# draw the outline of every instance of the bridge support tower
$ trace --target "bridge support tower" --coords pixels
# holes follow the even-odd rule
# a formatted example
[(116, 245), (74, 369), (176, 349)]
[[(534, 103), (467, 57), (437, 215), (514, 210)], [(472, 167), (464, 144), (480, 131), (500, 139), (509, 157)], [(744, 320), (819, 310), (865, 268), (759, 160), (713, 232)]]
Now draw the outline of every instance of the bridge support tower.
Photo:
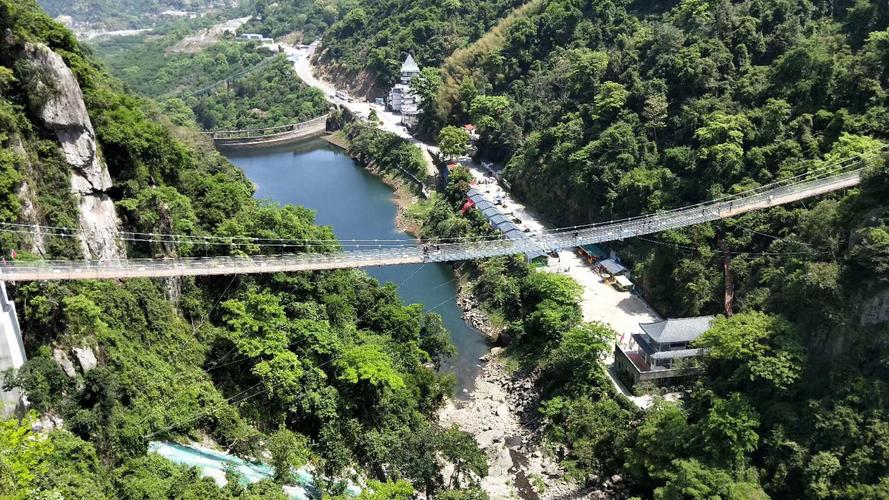
[[(21, 332), (14, 303), (8, 297), (5, 282), (0, 281), (0, 374), (9, 369), (18, 369), (23, 365), (26, 359)], [(17, 388), (9, 391), (2, 390), (2, 380), (0, 380), (0, 417), (6, 418), (23, 413), (26, 403), (22, 394)]]

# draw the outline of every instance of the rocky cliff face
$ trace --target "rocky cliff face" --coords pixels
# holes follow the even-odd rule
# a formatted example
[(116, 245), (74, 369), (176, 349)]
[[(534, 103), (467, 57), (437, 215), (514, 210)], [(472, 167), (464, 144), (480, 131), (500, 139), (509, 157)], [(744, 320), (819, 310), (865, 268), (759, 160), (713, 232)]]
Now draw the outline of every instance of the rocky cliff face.
[(26, 43), (21, 55), (26, 83), (30, 87), (29, 98), (32, 112), (38, 117), (42, 125), (56, 134), (66, 161), (72, 167), (71, 188), (79, 204), (79, 227), (82, 235), (81, 246), (85, 259), (109, 260), (124, 257), (124, 250), (117, 239), (118, 233), (118, 220), (112, 200), (108, 195), (112, 182), (107, 167), (99, 155), (94, 131), (85, 106), (82, 93), (76, 78), (60, 56), (45, 45)]
[[(21, 201), (22, 205), (21, 214), (22, 222), (33, 225), (36, 229), (30, 234), (29, 246), (27, 249), (33, 253), (42, 256), (46, 256), (46, 237), (41, 226), (41, 223), (43, 219), (38, 206), (35, 202), (35, 196), (30, 186), (27, 181), (23, 181), (20, 185), (16, 194)], [(17, 137), (13, 142), (13, 149), (24, 162), (24, 170), (30, 175), (34, 175), (31, 163), (28, 159), (28, 156), (20, 137)]]
[(865, 301), (863, 304), (861, 316), (861, 323), (864, 325), (876, 325), (889, 321), (889, 289), (885, 289), (876, 293)]

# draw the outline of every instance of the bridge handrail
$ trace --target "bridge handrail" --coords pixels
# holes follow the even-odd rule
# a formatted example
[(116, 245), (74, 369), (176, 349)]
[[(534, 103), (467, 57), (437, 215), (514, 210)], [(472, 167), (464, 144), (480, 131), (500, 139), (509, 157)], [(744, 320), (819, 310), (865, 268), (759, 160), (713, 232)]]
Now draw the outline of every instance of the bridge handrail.
[(282, 131), (287, 132), (300, 130), (317, 124), (323, 120), (325, 124), (329, 114), (325, 114), (305, 121), (270, 127), (249, 129), (227, 130), (214, 130), (205, 132), (213, 139), (246, 139), (273, 135), (272, 132)]
[(324, 253), (314, 253), (209, 257), (187, 257), (171, 259), (154, 259), (148, 258), (105, 261), (16, 261), (0, 265), (0, 277), (10, 280), (91, 279), (122, 277), (159, 277), (185, 275), (209, 275), (326, 269), (407, 263), (455, 261), (537, 251), (569, 248), (579, 245), (624, 239), (716, 220), (759, 209), (778, 205), (856, 185), (860, 181), (862, 168), (756, 193), (743, 199), (719, 200), (666, 213), (651, 214), (643, 218), (576, 230), (569, 229), (553, 232), (544, 232), (516, 240), (505, 239), (435, 245), (424, 250), (420, 247), (372, 248)]

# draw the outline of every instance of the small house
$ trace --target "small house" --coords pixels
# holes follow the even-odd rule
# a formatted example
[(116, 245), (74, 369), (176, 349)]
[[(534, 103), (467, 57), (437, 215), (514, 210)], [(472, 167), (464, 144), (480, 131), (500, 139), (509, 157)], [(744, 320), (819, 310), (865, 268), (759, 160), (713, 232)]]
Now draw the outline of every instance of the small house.
[(577, 250), (578, 254), (586, 260), (590, 265), (600, 260), (607, 258), (608, 254), (604, 252), (601, 248), (594, 244), (588, 244), (586, 245), (581, 245)]
[[(480, 211), (494, 228), (498, 230), (506, 239), (517, 241), (528, 239), (530, 237), (524, 232), (505, 214), (496, 206), (491, 204), (477, 188), (473, 187), (467, 191), (468, 201), (472, 202), (474, 207)], [(527, 261), (537, 265), (546, 265), (548, 258), (544, 250), (537, 248), (523, 252)]]
[(641, 382), (649, 382), (664, 384), (699, 372), (698, 361), (705, 349), (692, 347), (692, 343), (709, 328), (715, 316), (701, 316), (688, 318), (670, 319), (657, 322), (639, 324), (642, 333), (633, 334), (632, 338), (636, 345), (636, 350), (625, 350), (619, 345), (615, 345), (615, 366), (619, 373), (625, 376), (633, 384)]
[(410, 54), (408, 54), (400, 69), (400, 82), (393, 86), (389, 93), (387, 101), (391, 110), (402, 114), (402, 123), (411, 128), (416, 125), (419, 115), (419, 99), (410, 88), (410, 84), (413, 79), (420, 74), (420, 69)]

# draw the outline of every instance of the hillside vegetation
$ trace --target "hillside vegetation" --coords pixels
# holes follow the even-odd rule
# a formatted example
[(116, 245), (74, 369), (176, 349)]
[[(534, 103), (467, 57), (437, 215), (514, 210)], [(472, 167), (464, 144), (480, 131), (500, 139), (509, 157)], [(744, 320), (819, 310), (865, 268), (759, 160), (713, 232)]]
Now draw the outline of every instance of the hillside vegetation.
[(342, 70), (344, 82), (368, 68), (379, 86), (388, 87), (397, 80), (399, 68), (408, 53), (412, 54), (420, 66), (437, 66), (456, 49), (463, 47), (482, 36), (501, 18), (522, 2), (518, 0), (447, 0), (439, 2), (425, 0), (405, 2), (396, 0), (360, 2), (346, 13), (324, 34), (321, 61), (335, 70)]
[(209, 7), (219, 7), (226, 4), (236, 5), (239, 0), (78, 0), (40, 0), (39, 3), (51, 17), (70, 16), (76, 23), (89, 25), (93, 27), (114, 30), (149, 27), (161, 18), (160, 14), (165, 11), (182, 11), (193, 12), (204, 11)]
[[(688, 387), (681, 404), (662, 402), (642, 413), (614, 396), (600, 365), (589, 361), (606, 357), (616, 334), (603, 325), (580, 325), (576, 294), (569, 283), (538, 276), (513, 259), (491, 259), (470, 268), (476, 294), (515, 339), (510, 355), (526, 369), (539, 368), (543, 399), (537, 410), (552, 445), (566, 446), (564, 461), (574, 475), (593, 484), (616, 473), (629, 480), (631, 491), (647, 498), (881, 498), (889, 494), (889, 463), (886, 459), (889, 328), (881, 304), (889, 290), (889, 217), (886, 155), (864, 154), (868, 175), (859, 188), (817, 200), (614, 244), (633, 274), (641, 293), (666, 317), (727, 313), (697, 343), (710, 349), (703, 362), (704, 374)], [(445, 64), (442, 76), (465, 75), (454, 93), (452, 83), (438, 88), (440, 114), (426, 112), (424, 128), (473, 122), (480, 130), (479, 155), (506, 163), (505, 176), (519, 195), (559, 224), (588, 223), (683, 206), (795, 176), (882, 147), (887, 139), (887, 11), (869, 2), (817, 5), (804, 1), (684, 1), (677, 4), (548, 0), (509, 20), (503, 36), (496, 32), (452, 57), (460, 66)], [(452, 174), (446, 197), (425, 208), (424, 235), (433, 238), (483, 234), (485, 224), (474, 213), (460, 214), (469, 177)], [(541, 288), (558, 298), (541, 301)]]
[(281, 2), (270, 0), (254, 0), (243, 7), (244, 15), (251, 15), (252, 19), (242, 26), (239, 31), (243, 33), (258, 33), (277, 39), (292, 34), (296, 35), (295, 40), (309, 43), (317, 39), (340, 17), (357, 5), (358, 0), (294, 0), (286, 2)]
[[(382, 481), (377, 490), (440, 492), (458, 484), (445, 484), (438, 465), (441, 457), (457, 465), (466, 478), (484, 476), (486, 463), (467, 434), (435, 426), (431, 416), (452, 390), (453, 378), (434, 369), (453, 350), (439, 316), (424, 313), (420, 305), (403, 306), (394, 285), (383, 286), (360, 271), (344, 271), (301, 274), (190, 279), (26, 283), (12, 287), (29, 359), (18, 372), (4, 374), (5, 386), (22, 388), (32, 406), (26, 419), (0, 422), (0, 498), (284, 498), (280, 485), (292, 481), (293, 468), (309, 463), (332, 478), (355, 468), (359, 475)], [(150, 241), (128, 242), (129, 257), (276, 252), (251, 238), (316, 240), (313, 251), (335, 250), (331, 228), (314, 226), (314, 213), (301, 207), (274, 205), (253, 200), (250, 181), (208, 145), (177, 138), (166, 116), (150, 101), (127, 93), (118, 81), (104, 74), (72, 34), (43, 14), (32, 0), (0, 0), (0, 29), (9, 31), (0, 41), (0, 165), (5, 183), (0, 222), (21, 222), (23, 204), (19, 188), (25, 179), (34, 193), (40, 223), (74, 228), (77, 206), (70, 201), (70, 170), (53, 135), (32, 112), (55, 90), (52, 81), (36, 87), (21, 50), (30, 44), (44, 44), (60, 55), (77, 79), (115, 188), (111, 190), (123, 230), (188, 235), (194, 238), (173, 246)], [(196, 472), (146, 453), (149, 440), (188, 439), (211, 443), (242, 456), (265, 460), (274, 466), (275, 479), (244, 488), (229, 472), (229, 485), (222, 489)], [(73, 229), (49, 238), (45, 257), (71, 256)], [(74, 359), (72, 348), (86, 348), (96, 355), (99, 365), (89, 370), (62, 361)], [(4, 230), (3, 250), (29, 248), (30, 236)], [(225, 245), (214, 244), (202, 236), (227, 237)], [(44, 417), (41, 432), (31, 429), (37, 417)]]
[(109, 71), (141, 94), (157, 99), (177, 122), (184, 125), (196, 121), (203, 129), (238, 129), (267, 127), (308, 120), (326, 113), (327, 104), (321, 91), (307, 87), (298, 79), (285, 55), (277, 55), (253, 42), (239, 42), (223, 40), (198, 53), (173, 52), (170, 48), (196, 28), (191, 22), (168, 26), (164, 33), (111, 39), (93, 44), (96, 54), (107, 66)]

